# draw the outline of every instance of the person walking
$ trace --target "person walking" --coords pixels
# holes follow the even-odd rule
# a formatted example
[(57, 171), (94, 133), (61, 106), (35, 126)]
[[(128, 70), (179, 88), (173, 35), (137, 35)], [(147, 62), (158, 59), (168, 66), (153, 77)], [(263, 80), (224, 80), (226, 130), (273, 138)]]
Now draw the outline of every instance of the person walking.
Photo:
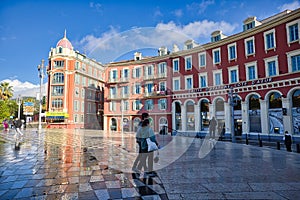
[(212, 117), (212, 118), (209, 123), (209, 130), (210, 138), (214, 138), (213, 139), (215, 138), (215, 134), (217, 123), (216, 119), (214, 118), (216, 117)]
[[(149, 119), (145, 119), (142, 124), (142, 127), (138, 130), (137, 135), (140, 139), (141, 137), (141, 156), (140, 161), (138, 167), (139, 168), (141, 169), (144, 168), (145, 173), (150, 176), (151, 176), (155, 175), (153, 171), (154, 152), (152, 151), (148, 151), (148, 149), (147, 138), (148, 138), (158, 146), (155, 135), (153, 130), (150, 126), (150, 122)], [(147, 165), (146, 163), (147, 160)]]
[(4, 131), (8, 131), (9, 129), (9, 127), (7, 119), (4, 119), (3, 123)]
[(141, 166), (143, 165), (139, 165), (139, 164), (141, 160), (142, 153), (141, 148), (141, 142), (142, 138), (139, 138), (138, 134), (137, 136), (138, 131), (142, 126), (142, 124), (144, 120), (149, 118), (149, 114), (147, 113), (142, 113), (141, 119), (142, 117), (142, 119), (138, 126), (136, 136), (136, 141), (138, 145), (138, 154), (133, 164), (132, 169), (134, 171), (139, 172), (141, 170)]
[(16, 118), (13, 122), (14, 127), (15, 127), (17, 134), (21, 135), (22, 137), (23, 135), (23, 134), (20, 129), (22, 126), (22, 121), (20, 119)]
[(291, 146), (292, 144), (292, 136), (287, 132), (289, 131), (285, 131), (285, 134), (283, 138), (284, 142), (285, 145), (288, 152), (292, 152)]

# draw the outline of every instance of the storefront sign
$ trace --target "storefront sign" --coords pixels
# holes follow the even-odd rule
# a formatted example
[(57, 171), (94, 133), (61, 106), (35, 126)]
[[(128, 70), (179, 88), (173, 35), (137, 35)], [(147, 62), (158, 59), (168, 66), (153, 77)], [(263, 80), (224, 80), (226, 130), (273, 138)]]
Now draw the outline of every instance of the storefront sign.
[(250, 82), (240, 82), (235, 84), (227, 85), (223, 85), (211, 87), (203, 88), (197, 88), (189, 90), (190, 93), (204, 92), (217, 90), (230, 89), (231, 87), (234, 88), (241, 87), (249, 85), (255, 85), (259, 84), (268, 83), (272, 82), (272, 78), (264, 78), (266, 79), (262, 79), (254, 80)]
[(49, 118), (68, 118), (69, 116), (69, 114), (65, 112), (46, 112), (46, 117)]

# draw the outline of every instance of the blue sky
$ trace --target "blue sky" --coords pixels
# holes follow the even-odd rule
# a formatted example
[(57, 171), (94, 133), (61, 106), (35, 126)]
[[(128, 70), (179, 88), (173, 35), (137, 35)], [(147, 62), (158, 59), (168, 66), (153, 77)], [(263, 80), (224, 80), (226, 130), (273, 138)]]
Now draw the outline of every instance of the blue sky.
[(49, 51), (63, 36), (65, 28), (67, 32), (67, 37), (71, 42), (75, 49), (104, 63), (114, 60), (123, 54), (140, 48), (155, 49), (164, 45), (171, 49), (172, 43), (178, 42), (179, 47), (185, 39), (192, 39), (201, 44), (209, 42), (210, 33), (220, 28), (226, 36), (241, 32), (243, 20), (250, 16), (255, 16), (260, 20), (287, 9), (295, 9), (300, 7), (299, 0), (223, 0), (179, 0), (165, 1), (147, 0), (131, 1), (121, 0), (117, 1), (109, 0), (102, 1), (98, 0), (76, 0), (43, 0), (1, 0), (0, 9), (0, 80), (15, 80), (14, 84), (20, 84), (28, 82), (38, 86), (39, 82), (37, 67), (41, 62), (41, 58), (47, 60)]

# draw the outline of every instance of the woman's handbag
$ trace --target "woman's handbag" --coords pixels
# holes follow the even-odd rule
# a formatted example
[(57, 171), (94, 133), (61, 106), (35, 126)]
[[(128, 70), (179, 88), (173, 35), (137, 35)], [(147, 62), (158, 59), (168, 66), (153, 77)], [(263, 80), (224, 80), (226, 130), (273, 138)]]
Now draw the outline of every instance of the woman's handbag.
[(157, 147), (156, 143), (152, 142), (150, 138), (148, 138), (146, 139), (148, 147), (148, 152), (149, 152), (153, 151), (158, 150), (158, 145)]

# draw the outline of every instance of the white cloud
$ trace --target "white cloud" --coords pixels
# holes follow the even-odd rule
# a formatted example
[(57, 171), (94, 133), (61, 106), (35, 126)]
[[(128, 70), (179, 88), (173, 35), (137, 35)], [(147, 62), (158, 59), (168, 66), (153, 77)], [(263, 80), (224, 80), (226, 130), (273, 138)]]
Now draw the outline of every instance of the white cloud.
[(208, 6), (213, 4), (215, 3), (214, 0), (202, 0), (202, 2), (200, 3), (193, 3), (189, 5), (187, 5), (187, 9), (190, 10), (198, 10), (196, 11), (200, 14), (205, 12), (204, 11), (207, 9)]
[(231, 24), (224, 21), (218, 22), (205, 20), (201, 21), (197, 21), (184, 25), (179, 25), (172, 21), (165, 23), (160, 23), (153, 27), (146, 27), (134, 28), (120, 33), (117, 28), (111, 26), (110, 30), (104, 33), (99, 37), (92, 35), (88, 35), (78, 42), (73, 43), (89, 55), (87, 56), (94, 58), (98, 61), (105, 63), (113, 61), (122, 55), (135, 50), (150, 48), (157, 49), (162, 46), (166, 46), (171, 50), (174, 43), (181, 47), (187, 39), (192, 39), (201, 44), (206, 43), (210, 41), (210, 35), (213, 31), (222, 30), (225, 35), (229, 35), (233, 33), (237, 27), (237, 24)]
[(102, 12), (102, 5), (99, 3), (90, 2), (89, 5), (89, 7), (94, 9), (98, 12)]
[[(13, 89), (13, 98), (17, 98), (20, 95), (24, 97), (36, 97), (37, 95), (40, 91), (40, 86), (38, 85), (36, 85), (26, 81), (27, 82), (22, 82), (16, 79), (12, 80), (10, 79), (7, 79), (0, 81), (0, 83), (5, 82), (9, 83), (10, 87), (11, 85)], [(45, 96), (47, 87), (45, 86), (48, 84), (44, 84), (44, 85), (42, 89), (42, 92)]]
[(296, 0), (294, 2), (290, 3), (283, 4), (283, 5), (278, 7), (279, 10), (281, 11), (288, 10), (286, 9), (290, 10), (294, 10), (300, 7), (300, 2)]
[(182, 17), (183, 13), (184, 12), (180, 9), (176, 10), (172, 13), (177, 17)]

